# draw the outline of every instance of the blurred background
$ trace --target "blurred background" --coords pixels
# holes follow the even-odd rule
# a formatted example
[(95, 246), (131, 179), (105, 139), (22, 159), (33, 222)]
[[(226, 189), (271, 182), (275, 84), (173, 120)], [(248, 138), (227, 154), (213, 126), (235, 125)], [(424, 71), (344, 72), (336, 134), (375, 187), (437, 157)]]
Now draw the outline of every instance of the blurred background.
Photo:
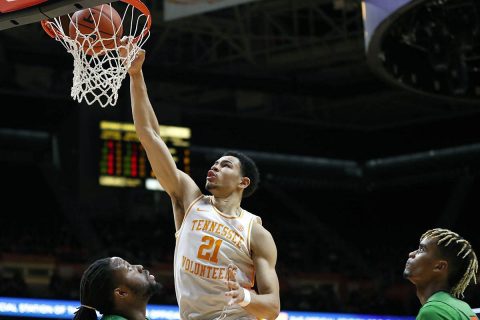
[[(256, 194), (244, 200), (243, 207), (260, 216), (276, 241), (282, 310), (403, 315), (415, 315), (420, 307), (413, 286), (401, 276), (409, 252), (417, 248), (420, 234), (433, 227), (451, 228), (470, 241), (479, 254), (478, 215), (480, 208), (480, 112), (478, 75), (479, 57), (471, 59), (474, 75), (440, 97), (388, 83), (368, 62), (366, 33), (360, 0), (261, 0), (165, 21), (163, 1), (146, 1), (154, 21), (147, 44), (144, 72), (152, 104), (162, 125), (187, 128), (188, 135), (169, 141), (180, 166), (202, 187), (208, 170), (220, 152), (232, 149), (248, 153), (259, 165), (262, 181)], [(140, 146), (128, 133), (132, 122), (128, 78), (124, 80), (116, 107), (91, 106), (71, 100), (72, 57), (36, 23), (0, 31), (0, 164), (2, 171), (0, 250), (0, 296), (78, 300), (80, 274), (96, 258), (115, 255), (150, 269), (163, 286), (162, 292), (152, 299), (152, 303), (176, 305), (172, 267), (175, 241), (171, 203), (166, 193), (144, 187), (151, 171)], [(478, 10), (478, 5), (471, 1), (444, 1), (464, 8), (456, 17), (463, 17), (472, 39), (480, 40)], [(474, 307), (480, 307), (479, 288), (469, 288), (465, 299)], [(457, 52), (449, 47), (440, 47), (449, 58)], [(443, 43), (430, 32), (432, 44)], [(466, 87), (473, 92), (465, 99)], [(455, 22), (461, 34), (461, 20)], [(412, 57), (406, 54), (401, 57), (407, 61)], [(431, 63), (439, 70), (438, 60)]]

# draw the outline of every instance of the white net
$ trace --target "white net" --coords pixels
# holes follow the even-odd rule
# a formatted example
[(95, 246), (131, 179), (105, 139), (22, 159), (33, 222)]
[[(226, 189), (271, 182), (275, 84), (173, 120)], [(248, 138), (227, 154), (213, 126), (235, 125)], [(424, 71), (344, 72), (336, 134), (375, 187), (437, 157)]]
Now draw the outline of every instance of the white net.
[[(45, 22), (54, 33), (57, 41), (61, 42), (74, 59), (73, 80), (71, 91), (71, 97), (79, 102), (85, 101), (89, 105), (97, 103), (103, 107), (116, 105), (118, 98), (118, 92), (130, 66), (136, 55), (148, 38), (150, 34), (147, 26), (150, 18), (131, 5), (127, 4), (121, 19), (121, 27), (114, 24), (116, 11), (112, 10), (111, 4), (105, 4), (94, 8), (88, 9), (91, 13), (96, 10), (105, 13), (98, 15), (99, 19), (90, 19), (91, 24), (87, 34), (81, 23), (77, 15), (71, 14), (63, 17), (58, 17)], [(113, 34), (106, 36), (106, 32), (100, 31), (99, 26), (105, 28), (106, 24), (114, 30)], [(69, 24), (69, 33), (65, 32), (63, 25), (66, 20)], [(123, 47), (125, 54), (119, 54)], [(123, 33), (124, 41), (120, 41)]]

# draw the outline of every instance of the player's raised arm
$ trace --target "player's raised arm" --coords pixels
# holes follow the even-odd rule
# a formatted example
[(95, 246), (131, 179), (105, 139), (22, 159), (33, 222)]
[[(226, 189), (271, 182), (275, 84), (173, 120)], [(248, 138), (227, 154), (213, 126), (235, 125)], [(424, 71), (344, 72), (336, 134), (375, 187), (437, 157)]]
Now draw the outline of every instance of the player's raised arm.
[(145, 59), (145, 51), (140, 50), (132, 64), (129, 70), (131, 99), (132, 111), (136, 132), (147, 154), (149, 161), (156, 176), (161, 185), (170, 196), (174, 205), (179, 209), (175, 211), (175, 223), (178, 230), (185, 213), (184, 211), (192, 201), (201, 195), (201, 191), (192, 179), (182, 171), (178, 170), (167, 146), (160, 136), (160, 127), (156, 116), (148, 96), (147, 90), (142, 71), (142, 66)]

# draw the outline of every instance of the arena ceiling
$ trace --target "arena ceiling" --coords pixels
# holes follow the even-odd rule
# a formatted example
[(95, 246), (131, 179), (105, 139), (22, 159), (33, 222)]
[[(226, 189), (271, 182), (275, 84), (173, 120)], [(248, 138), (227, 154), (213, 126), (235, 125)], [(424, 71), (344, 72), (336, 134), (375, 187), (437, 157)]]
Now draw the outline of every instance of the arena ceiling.
[[(205, 14), (164, 22), (161, 1), (148, 2), (154, 19), (151, 36), (146, 45), (147, 55), (145, 70), (150, 96), (158, 112), (163, 109), (166, 122), (200, 125), (211, 119), (227, 122), (245, 121), (255, 123), (249, 129), (251, 134), (258, 137), (259, 145), (263, 145), (261, 136), (271, 137), (262, 133), (262, 122), (268, 127), (289, 128), (294, 135), (304, 130), (333, 146), (315, 151), (307, 146), (298, 150), (278, 147), (280, 152), (318, 155), (354, 159), (366, 159), (377, 156), (396, 155), (468, 144), (480, 137), (476, 124), (480, 118), (478, 105), (425, 97), (388, 84), (373, 74), (366, 62), (363, 24), (360, 0), (262, 0)], [(5, 101), (10, 101), (0, 126), (48, 130), (68, 115), (74, 102), (69, 98), (69, 87), (71, 83), (72, 61), (62, 46), (45, 35), (37, 23), (0, 31), (0, 93)], [(122, 115), (128, 115), (128, 84), (124, 82), (123, 101), (119, 103)]]

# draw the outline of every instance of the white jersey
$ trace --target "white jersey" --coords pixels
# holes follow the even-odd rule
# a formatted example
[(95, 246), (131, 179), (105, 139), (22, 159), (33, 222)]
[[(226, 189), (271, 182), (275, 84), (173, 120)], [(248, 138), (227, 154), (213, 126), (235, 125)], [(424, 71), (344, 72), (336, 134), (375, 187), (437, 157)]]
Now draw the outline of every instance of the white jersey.
[(182, 224), (176, 235), (176, 243), (174, 263), (174, 272), (176, 295), (179, 306), (181, 319), (216, 319), (222, 315), (222, 319), (255, 319), (255, 317), (247, 312), (239, 305), (227, 306), (229, 298), (224, 295), (229, 290), (224, 282), (227, 278), (227, 270), (230, 263), (237, 267), (236, 279), (243, 288), (250, 289), (254, 286), (255, 271), (250, 251), (250, 236), (253, 223), (261, 223), (261, 219), (245, 210), (242, 211), (239, 217), (230, 217), (224, 214), (214, 207), (210, 196), (201, 196), (194, 201), (187, 210)]

